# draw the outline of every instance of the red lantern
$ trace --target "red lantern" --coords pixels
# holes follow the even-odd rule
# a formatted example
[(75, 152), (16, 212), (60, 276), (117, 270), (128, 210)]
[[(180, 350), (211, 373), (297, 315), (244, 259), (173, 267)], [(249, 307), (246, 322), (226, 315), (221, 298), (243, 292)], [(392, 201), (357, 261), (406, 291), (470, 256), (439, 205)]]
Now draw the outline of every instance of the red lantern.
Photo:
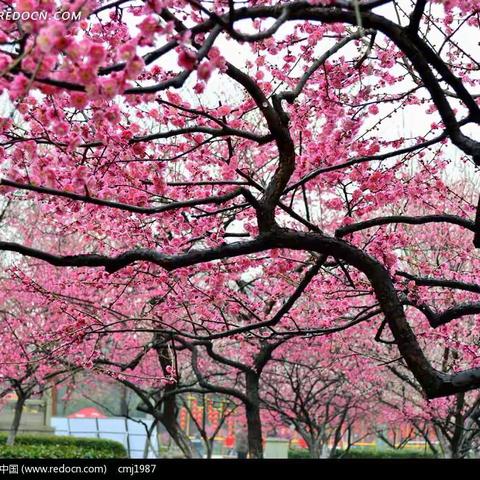
[(235, 439), (233, 435), (228, 435), (225, 437), (224, 444), (226, 448), (233, 448), (235, 443)]

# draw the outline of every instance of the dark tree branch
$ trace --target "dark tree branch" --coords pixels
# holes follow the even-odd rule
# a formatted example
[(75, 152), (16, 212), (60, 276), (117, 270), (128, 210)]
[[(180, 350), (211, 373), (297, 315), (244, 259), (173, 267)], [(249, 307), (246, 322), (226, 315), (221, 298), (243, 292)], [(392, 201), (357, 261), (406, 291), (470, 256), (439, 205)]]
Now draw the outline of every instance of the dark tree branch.
[(446, 215), (429, 215), (413, 217), (398, 215), (393, 216), (381, 217), (365, 221), (344, 226), (336, 230), (335, 235), (336, 237), (340, 238), (358, 231), (378, 226), (393, 224), (398, 224), (421, 225), (431, 223), (448, 223), (457, 225), (472, 231), (473, 233), (475, 230), (475, 225), (473, 221), (458, 216), (445, 214)]
[(427, 0), (417, 0), (413, 11), (410, 17), (410, 22), (407, 29), (408, 29), (409, 33), (416, 35), (418, 31), (421, 19), (423, 15), (427, 2)]
[(236, 189), (231, 192), (224, 195), (216, 196), (200, 199), (195, 199), (173, 202), (156, 207), (143, 207), (112, 201), (100, 199), (86, 195), (82, 195), (71, 192), (59, 190), (27, 184), (23, 184), (5, 179), (0, 179), (0, 186), (11, 187), (17, 189), (31, 191), (42, 194), (60, 197), (89, 204), (112, 208), (139, 214), (150, 215), (166, 212), (183, 208), (193, 207), (212, 204), (218, 205), (226, 202), (244, 194), (251, 200), (252, 196), (247, 190), (242, 188)]
[(421, 277), (410, 274), (406, 272), (398, 271), (397, 270), (396, 275), (401, 276), (415, 282), (416, 285), (421, 286), (441, 287), (446, 288), (463, 290), (468, 291), (475, 293), (480, 293), (480, 285), (458, 281), (428, 277)]

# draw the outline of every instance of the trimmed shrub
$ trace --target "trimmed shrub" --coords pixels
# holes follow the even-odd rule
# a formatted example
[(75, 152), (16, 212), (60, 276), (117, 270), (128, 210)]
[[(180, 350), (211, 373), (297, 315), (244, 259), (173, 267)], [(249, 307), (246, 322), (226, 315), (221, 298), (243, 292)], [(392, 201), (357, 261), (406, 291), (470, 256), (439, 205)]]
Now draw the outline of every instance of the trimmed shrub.
[[(375, 459), (386, 459), (390, 458), (395, 459), (401, 459), (434, 458), (434, 456), (431, 452), (420, 449), (415, 449), (407, 448), (399, 450), (389, 449), (378, 449), (374, 447), (352, 447), (349, 451), (345, 452), (338, 450), (334, 458), (341, 459), (366, 459), (370, 458)], [(311, 458), (308, 450), (303, 448), (293, 448), (289, 450), (288, 458), (293, 459), (298, 459)]]
[(291, 459), (301, 459), (310, 458), (310, 454), (308, 450), (309, 449), (301, 448), (290, 448), (288, 452), (288, 458)]
[(336, 454), (336, 458), (355, 458), (362, 459), (366, 458), (385, 459), (392, 458), (399, 459), (434, 458), (434, 455), (430, 451), (422, 449), (405, 448), (399, 450), (390, 448), (380, 449), (373, 447), (354, 447), (346, 452), (338, 451)]
[(116, 441), (105, 439), (68, 437), (69, 436), (41, 435), (18, 434), (14, 446), (9, 446), (5, 445), (7, 436), (5, 433), (0, 433), (0, 458), (30, 458), (39, 459), (43, 458), (47, 459), (64, 458), (87, 459), (110, 458), (127, 458), (127, 453), (123, 445)]

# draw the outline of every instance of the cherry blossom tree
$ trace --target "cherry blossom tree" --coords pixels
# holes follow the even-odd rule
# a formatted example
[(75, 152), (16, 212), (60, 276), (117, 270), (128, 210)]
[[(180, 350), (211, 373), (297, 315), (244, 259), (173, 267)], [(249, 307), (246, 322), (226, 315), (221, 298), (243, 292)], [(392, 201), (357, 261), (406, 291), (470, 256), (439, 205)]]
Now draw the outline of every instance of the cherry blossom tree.
[(347, 373), (359, 369), (356, 357), (351, 355), (345, 356), (340, 353), (332, 353), (332, 340), (320, 338), (309, 344), (307, 349), (303, 339), (277, 353), (277, 360), (270, 363), (263, 377), (262, 401), (268, 410), (280, 416), (280, 421), (294, 427), (295, 431), (301, 436), (307, 445), (311, 458), (335, 458), (341, 441), (346, 437), (347, 430), (352, 429), (360, 418), (365, 422), (369, 416), (375, 401), (375, 391), (371, 389), (361, 391), (355, 383), (355, 379)]
[[(272, 343), (264, 341), (250, 347), (247, 342), (237, 345), (237, 348), (228, 345), (221, 350), (214, 349), (211, 343), (203, 343), (202, 347), (195, 345), (188, 345), (192, 353), (191, 363), (199, 384), (204, 390), (229, 397), (242, 404), (245, 414), (245, 423), (247, 427), (247, 435), (250, 458), (263, 458), (263, 441), (260, 388), (260, 380), (264, 368), (271, 359), (273, 351), (286, 341), (283, 339)], [(213, 362), (199, 356), (206, 354)], [(222, 350), (228, 351), (229, 356), (225, 355)]]
[[(191, 419), (204, 446), (206, 458), (212, 458), (216, 438), (225, 427), (227, 420), (235, 415), (238, 405), (231, 399), (222, 396), (210, 395), (206, 393), (196, 394), (197, 395), (187, 397), (186, 395), (179, 396), (180, 405), (185, 409), (187, 416)], [(196, 403), (191, 403), (190, 398)]]
[[(192, 352), (192, 364), (201, 387), (209, 389), (197, 357), (200, 350), (244, 374), (250, 393), (237, 395), (250, 408), (251, 453), (261, 457), (261, 427), (258, 398), (260, 372), (265, 364), (253, 365), (260, 344), (270, 354), (290, 339), (337, 333), (346, 346), (373, 359), (401, 357), (402, 366), (428, 398), (462, 395), (479, 387), (478, 346), (469, 326), (480, 312), (475, 271), (480, 243), (478, 188), (469, 188), (461, 169), (480, 166), (477, 46), (459, 40), (476, 36), (479, 26), (478, 3), (473, 0), (404, 0), (234, 1), (169, 0), (102, 2), (92, 0), (75, 2), (20, 0), (9, 3), (7, 8), (27, 13), (20, 21), (0, 19), (0, 84), (6, 109), (0, 121), (1, 213), (2, 231), (0, 245), (9, 280), (15, 282), (25, 304), (45, 307), (58, 326), (47, 338), (56, 346), (48, 351), (48, 364), (56, 354), (66, 367), (87, 369), (159, 388), (173, 367), (171, 356), (161, 358), (153, 372), (145, 358), (156, 354), (153, 345), (174, 343)], [(438, 342), (460, 344), (461, 360), (443, 369)], [(56, 20), (57, 10), (72, 14), (70, 20)], [(448, 169), (458, 172), (455, 182), (443, 176)], [(28, 15), (37, 10), (47, 12), (47, 19)], [(422, 250), (436, 246), (437, 259)]]
[(2, 366), (0, 374), (0, 398), (4, 398), (14, 393), (15, 399), (12, 422), (7, 436), (7, 445), (13, 445), (18, 432), (25, 404), (31, 397), (40, 396), (53, 387), (70, 379), (76, 369), (51, 360), (46, 361), (51, 347), (45, 337), (52, 326), (49, 320), (40, 309), (29, 308), (9, 296), (12, 292), (8, 289), (7, 282), (2, 282), (2, 290), (0, 302), (0, 342), (2, 346), (0, 359)]

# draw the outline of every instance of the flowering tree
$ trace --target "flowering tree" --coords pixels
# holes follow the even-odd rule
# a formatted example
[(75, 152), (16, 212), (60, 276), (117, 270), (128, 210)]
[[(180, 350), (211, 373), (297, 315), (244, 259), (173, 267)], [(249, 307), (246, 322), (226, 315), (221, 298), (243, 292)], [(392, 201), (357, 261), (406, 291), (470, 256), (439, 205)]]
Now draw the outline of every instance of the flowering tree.
[[(246, 342), (239, 345), (224, 345), (220, 351), (214, 349), (211, 343), (203, 343), (203, 348), (188, 343), (192, 353), (191, 365), (200, 385), (205, 391), (224, 395), (233, 399), (242, 404), (244, 408), (250, 458), (263, 458), (263, 445), (260, 388), (260, 381), (263, 370), (272, 357), (272, 353), (286, 341), (284, 339), (273, 342), (264, 341), (252, 346)], [(201, 352), (205, 352), (202, 359), (200, 358)], [(227, 356), (224, 352), (229, 352)]]
[(13, 445), (19, 428), (25, 404), (32, 397), (40, 395), (49, 389), (70, 379), (76, 369), (48, 358), (52, 347), (47, 339), (51, 331), (52, 325), (44, 310), (33, 307), (28, 308), (20, 301), (11, 297), (12, 292), (9, 288), (8, 282), (2, 282), (2, 292), (0, 296), (0, 342), (2, 346), (0, 360), (2, 365), (0, 373), (0, 400), (13, 393), (16, 397), (13, 416), (7, 439), (7, 445)]
[[(214, 442), (221, 431), (226, 425), (227, 420), (234, 416), (238, 406), (235, 402), (222, 396), (210, 395), (206, 393), (201, 393), (194, 396), (179, 396), (180, 403), (188, 416), (192, 421), (205, 449), (206, 458), (212, 458), (214, 447)], [(193, 398), (193, 402), (189, 401)]]
[[(422, 394), (420, 386), (410, 378), (402, 365), (388, 366), (392, 375), (385, 375), (385, 388), (378, 391), (378, 402), (382, 412), (383, 420), (396, 426), (400, 424), (411, 425), (410, 434), (404, 441), (411, 439), (413, 433), (423, 439), (436, 456), (441, 456), (447, 458), (465, 458), (477, 450), (480, 437), (480, 398), (477, 392), (459, 393), (451, 397), (431, 400), (426, 400)], [(443, 359), (444, 369), (448, 371), (453, 363), (458, 361), (458, 355), (455, 349), (447, 346), (443, 351)]]
[[(3, 260), (26, 275), (15, 280), (29, 302), (46, 304), (57, 321), (65, 365), (98, 370), (122, 378), (147, 368), (146, 381), (159, 382), (171, 364), (171, 357), (153, 374), (142, 361), (146, 355), (155, 355), (151, 340), (176, 341), (187, 349), (220, 351), (224, 342), (241, 341), (241, 362), (231, 358), (226, 365), (244, 371), (258, 389), (259, 370), (242, 362), (251, 358), (250, 335), (268, 350), (290, 338), (343, 331), (342, 340), (357, 350), (371, 351), (371, 339), (391, 342), (408, 370), (428, 398), (462, 394), (480, 386), (480, 373), (474, 337), (465, 335), (462, 361), (445, 370), (437, 351), (438, 341), (452, 342), (451, 325), (466, 325), (480, 310), (475, 279), (476, 248), (480, 247), (480, 213), (477, 189), (463, 190), (465, 174), (454, 188), (442, 175), (445, 170), (480, 164), (480, 145), (473, 132), (480, 122), (477, 88), (480, 81), (474, 46), (459, 43), (459, 35), (475, 37), (479, 26), (476, 0), (417, 0), (223, 1), (171, 0), (96, 2), (18, 1), (9, 7), (26, 14), (21, 20), (1, 19), (1, 80), (5, 109), (0, 126), (2, 192), (8, 208), (1, 214)], [(444, 260), (434, 265), (418, 251), (419, 240), (440, 242), (443, 237), (449, 240)], [(251, 426), (259, 422), (258, 401), (250, 416)], [(403, 118), (422, 118), (395, 131)], [(71, 12), (71, 20), (58, 20), (55, 11)], [(258, 435), (249, 448), (261, 457)], [(470, 268), (457, 270), (455, 254)], [(47, 18), (30, 15), (38, 9), (47, 12)]]
[(340, 443), (346, 436), (346, 432), (361, 418), (366, 422), (372, 407), (375, 391), (361, 391), (354, 383), (354, 378), (347, 373), (362, 368), (357, 364), (358, 360), (350, 355), (331, 354), (331, 342), (321, 339), (306, 346), (305, 339), (295, 345), (290, 345), (281, 352), (277, 352), (277, 359), (270, 364), (263, 377), (262, 399), (267, 409), (280, 417), (280, 421), (288, 425), (292, 425), (307, 445), (312, 458), (335, 457)]
[(135, 393), (142, 400), (137, 409), (151, 415), (154, 420), (149, 431), (150, 436), (159, 424), (163, 425), (172, 440), (186, 457), (190, 458), (194, 456), (193, 447), (188, 437), (179, 424), (180, 394), (195, 391), (196, 382), (191, 380), (180, 370), (175, 369), (175, 354), (170, 347), (168, 340), (155, 332), (151, 341), (146, 342), (140, 352), (131, 360), (116, 361), (109, 357), (98, 360), (97, 365), (107, 365), (111, 367), (108, 371), (119, 382)]

